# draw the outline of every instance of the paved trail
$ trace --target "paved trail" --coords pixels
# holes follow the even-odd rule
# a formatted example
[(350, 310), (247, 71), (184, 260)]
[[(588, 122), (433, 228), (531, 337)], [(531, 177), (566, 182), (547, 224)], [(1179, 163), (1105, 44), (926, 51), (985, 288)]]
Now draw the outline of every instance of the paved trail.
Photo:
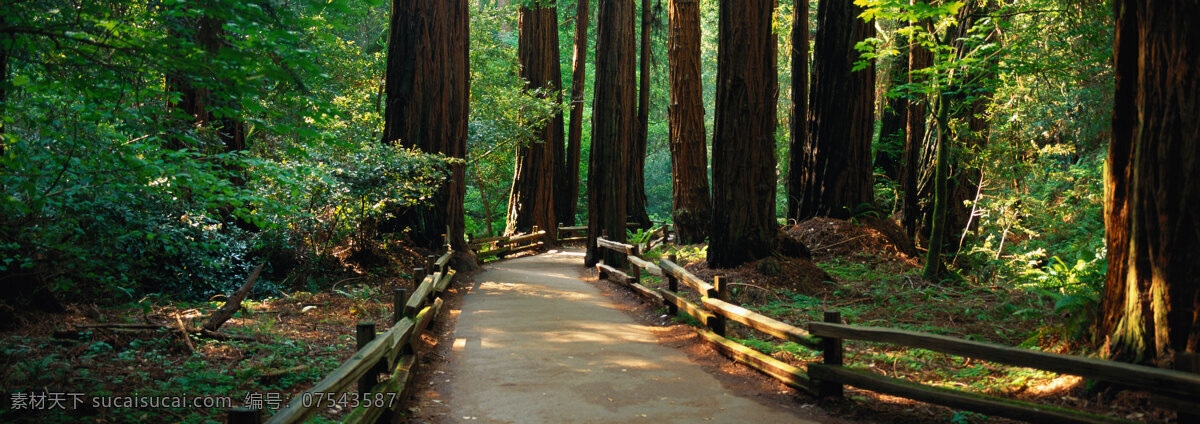
[(615, 307), (598, 290), (578, 277), (582, 268), (582, 253), (568, 251), (521, 258), (490, 265), (475, 276), (473, 288), (465, 295), (455, 331), (449, 367), (454, 378), (445, 401), (454, 421), (469, 422), (557, 423), (696, 422), (755, 423), (805, 422), (786, 412), (764, 406), (729, 392), (712, 376), (681, 352), (658, 344), (652, 332)]

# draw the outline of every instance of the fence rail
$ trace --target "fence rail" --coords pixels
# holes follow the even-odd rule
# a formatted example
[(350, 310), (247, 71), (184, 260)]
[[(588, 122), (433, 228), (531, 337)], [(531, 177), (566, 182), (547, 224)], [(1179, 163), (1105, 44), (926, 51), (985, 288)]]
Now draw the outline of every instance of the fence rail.
[[(710, 283), (690, 273), (671, 255), (655, 264), (639, 255), (639, 246), (615, 242), (601, 238), (597, 240), (597, 246), (625, 255), (630, 265), (628, 269), (619, 269), (602, 263), (597, 265), (601, 278), (611, 279), (666, 305), (671, 314), (683, 312), (701, 322), (698, 334), (724, 355), (750, 366), (794, 388), (824, 397), (841, 397), (845, 385), (925, 402), (997, 416), (1034, 422), (1105, 423), (1126, 422), (1118, 418), (910, 382), (848, 367), (843, 362), (843, 340), (861, 340), (925, 349), (1004, 364), (1109, 381), (1148, 391), (1158, 406), (1179, 411), (1181, 423), (1200, 410), (1196, 397), (1200, 390), (1200, 369), (1171, 370), (1069, 355), (1042, 352), (934, 334), (887, 328), (843, 324), (838, 311), (825, 311), (825, 322), (811, 322), (796, 326), (765, 316), (728, 301), (722, 277), (717, 277)], [(727, 319), (782, 340), (791, 341), (821, 352), (821, 361), (808, 363), (805, 371), (724, 337)], [(650, 290), (639, 283), (642, 271), (666, 277), (668, 287)], [(700, 295), (700, 305), (693, 303), (678, 293), (680, 282)], [(1178, 353), (1180, 363), (1189, 364), (1200, 362), (1194, 354)]]

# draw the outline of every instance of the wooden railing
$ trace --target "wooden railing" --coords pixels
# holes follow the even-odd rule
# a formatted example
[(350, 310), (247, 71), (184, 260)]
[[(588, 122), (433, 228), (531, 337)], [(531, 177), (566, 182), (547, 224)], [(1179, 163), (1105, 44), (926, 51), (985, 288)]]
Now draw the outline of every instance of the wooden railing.
[[(474, 239), (469, 237), (468, 244), (480, 260), (486, 262), (491, 260), (502, 259), (507, 256), (522, 252), (541, 249), (547, 246), (546, 231), (534, 226), (530, 233)], [(556, 232), (558, 237), (555, 241), (559, 244), (570, 242), (583, 241), (587, 239), (587, 226), (559, 226)], [(639, 246), (643, 251), (666, 242), (670, 233), (669, 225), (664, 225), (652, 230), (652, 235), (647, 242)], [(626, 223), (628, 228), (638, 228), (638, 223)]]
[[(723, 277), (715, 277), (712, 284), (692, 274), (677, 263), (674, 255), (655, 263), (640, 257), (637, 246), (600, 239), (597, 246), (627, 255), (629, 269), (618, 269), (601, 263), (597, 265), (601, 278), (624, 284), (651, 300), (664, 303), (672, 315), (682, 311), (696, 319), (702, 327), (697, 332), (726, 356), (750, 366), (794, 388), (822, 397), (841, 397), (845, 385), (920, 401), (997, 416), (1034, 422), (1067, 422), (1090, 423), (1124, 421), (1117, 418), (986, 395), (925, 385), (883, 376), (864, 370), (847, 367), (844, 363), (843, 340), (857, 340), (895, 344), (1010, 365), (1108, 381), (1150, 392), (1158, 406), (1179, 411), (1181, 422), (1192, 422), (1200, 408), (1200, 373), (1195, 364), (1200, 361), (1195, 354), (1177, 353), (1177, 361), (1190, 372), (1163, 369), (1076, 356), (1041, 352), (933, 334), (886, 328), (846, 325), (837, 311), (825, 311), (824, 322), (809, 322), (802, 328), (770, 318), (729, 302)], [(727, 321), (734, 321), (782, 340), (791, 341), (821, 352), (822, 361), (808, 363), (805, 371), (724, 337)], [(667, 288), (652, 289), (641, 284), (640, 277), (642, 271), (666, 277)], [(692, 303), (679, 293), (679, 283), (700, 294), (700, 304)]]
[(512, 254), (540, 249), (547, 245), (545, 238), (548, 233), (544, 230), (540, 230), (535, 225), (530, 233), (479, 239), (472, 239), (468, 241), (468, 245), (476, 254), (480, 261), (500, 259)]
[[(356, 327), (357, 352), (333, 371), (306, 391), (291, 398), (288, 404), (269, 418), (266, 423), (295, 423), (304, 422), (320, 410), (335, 405), (358, 405), (343, 422), (364, 423), (388, 422), (403, 402), (415, 371), (416, 353), (413, 348), (414, 341), (438, 315), (443, 305), (442, 293), (446, 290), (456, 274), (448, 265), (453, 252), (448, 251), (440, 257), (430, 256), (425, 268), (415, 268), (413, 278), (415, 288), (410, 296), (407, 289), (395, 288), (393, 292), (393, 318), (391, 327), (381, 334), (377, 334), (375, 322), (359, 322)], [(262, 423), (262, 411), (257, 409), (237, 408), (229, 411), (227, 423)], [(427, 275), (426, 270), (433, 271)]]

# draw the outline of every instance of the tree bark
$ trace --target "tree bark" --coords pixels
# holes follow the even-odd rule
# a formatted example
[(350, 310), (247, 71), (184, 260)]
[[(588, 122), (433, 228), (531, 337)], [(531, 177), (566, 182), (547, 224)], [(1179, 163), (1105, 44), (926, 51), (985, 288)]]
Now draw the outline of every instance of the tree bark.
[[(450, 14), (449, 40), (452, 45), (450, 52), (451, 79), (450, 116), (451, 138), (446, 152), (448, 156), (463, 159), (467, 157), (466, 143), (468, 134), (470, 87), (469, 36), (469, 6), (467, 0), (450, 0)], [(473, 257), (473, 252), (466, 243), (465, 234), (465, 210), (464, 206), (467, 180), (465, 162), (451, 165), (451, 180), (444, 185), (446, 206), (447, 235), (449, 247), (453, 250)], [(461, 262), (470, 263), (475, 261), (467, 260)]]
[(933, 194), (933, 214), (925, 266), (923, 272), (923, 277), (930, 282), (939, 282), (944, 268), (941, 260), (947, 228), (946, 216), (949, 205), (948, 181), (949, 175), (949, 139), (948, 128), (949, 114), (948, 95), (943, 95), (938, 99), (936, 122), (937, 127), (936, 156), (934, 168), (935, 172), (932, 180), (934, 185)]
[(631, 52), (635, 51), (634, 28), (634, 6), (632, 0), (600, 0), (597, 21), (596, 64), (593, 106), (593, 123), (588, 185), (588, 236), (585, 263), (589, 266), (595, 265), (602, 257), (609, 266), (624, 266), (624, 257), (606, 249), (602, 252), (597, 246), (595, 239), (603, 234), (616, 241), (626, 241), (627, 166), (630, 149), (636, 129), (636, 119), (634, 105), (635, 64)]
[(791, 55), (792, 85), (792, 105), (790, 121), (791, 126), (790, 130), (791, 144), (789, 148), (789, 173), (787, 183), (788, 194), (787, 205), (787, 218), (795, 220), (799, 220), (800, 202), (804, 185), (803, 181), (805, 158), (804, 154), (808, 132), (808, 78), (810, 50), (809, 45), (810, 32), (809, 23), (809, 0), (796, 0), (793, 12), (792, 50)]
[(1108, 250), (1108, 265), (1098, 330), (1106, 339), (1105, 354), (1112, 359), (1150, 363), (1169, 368), (1175, 352), (1200, 352), (1200, 260), (1200, 132), (1200, 122), (1195, 117), (1200, 108), (1200, 52), (1193, 47), (1200, 45), (1200, 30), (1194, 24), (1194, 17), (1200, 15), (1200, 0), (1121, 0), (1114, 2), (1116, 23), (1114, 57), (1116, 81), (1112, 135), (1106, 168), (1105, 203), (1106, 242)]
[[(907, 101), (902, 97), (884, 97), (879, 100), (887, 105), (881, 113), (879, 138), (876, 144), (877, 148), (874, 157), (873, 169), (881, 170), (884, 175), (893, 180), (899, 179), (900, 169), (900, 153), (903, 149), (906, 137), (905, 128), (907, 121)], [(908, 63), (907, 56), (901, 52), (900, 56), (893, 57), (888, 66), (886, 88), (880, 92), (887, 93), (895, 87), (904, 83), (908, 75)], [(902, 46), (901, 51), (905, 50), (908, 46)]]
[[(952, 171), (946, 215), (948, 253), (956, 255), (964, 238), (957, 236), (970, 230), (972, 206), (967, 202), (975, 201), (982, 175), (982, 169), (967, 164), (970, 158), (986, 147), (989, 137), (990, 123), (987, 114), (994, 90), (990, 81), (995, 78), (994, 57), (982, 57), (980, 64), (973, 66), (971, 71), (962, 76), (963, 85), (969, 90), (960, 90), (950, 103), (956, 106), (953, 121), (965, 121), (967, 131), (960, 133), (955, 144), (961, 148), (951, 150), (959, 154), (951, 156), (950, 161)], [(959, 10), (958, 24), (953, 30), (956, 34), (954, 44), (962, 58), (973, 47), (963, 41), (971, 36), (970, 32), (979, 17), (988, 15), (999, 6), (995, 3), (969, 2)], [(988, 42), (999, 42), (1000, 34), (994, 29), (988, 35)]]
[[(922, 222), (920, 199), (928, 198), (928, 194), (921, 191), (919, 182), (923, 163), (928, 163), (923, 156), (924, 148), (927, 139), (926, 126), (928, 115), (928, 99), (919, 94), (912, 94), (907, 101), (906, 129), (903, 159), (904, 164), (901, 171), (901, 189), (903, 193), (903, 225), (909, 238), (915, 238)], [(909, 42), (908, 83), (913, 84), (921, 83), (925, 78), (913, 72), (929, 67), (932, 63), (931, 52), (915, 42)]]
[(704, 126), (704, 111), (702, 93), (699, 3), (695, 0), (670, 0), (668, 6), (669, 21), (668, 52), (671, 104), (669, 110), (669, 124), (672, 167), (673, 220), (678, 242), (684, 244), (700, 243), (705, 241), (712, 214), (707, 168), (706, 134)]
[[(529, 232), (535, 225), (548, 232), (547, 240), (556, 240), (557, 221), (555, 215), (555, 186), (556, 164), (561, 164), (563, 133), (561, 113), (557, 113), (539, 132), (539, 141), (517, 148), (514, 177), (508, 210), (506, 233)], [(518, 55), (521, 66), (520, 76), (528, 82), (527, 90), (543, 90), (541, 96), (557, 96), (557, 100), (561, 101), (561, 75), (558, 55), (557, 8), (551, 5), (542, 7), (536, 4), (531, 8), (525, 5), (520, 8)]]
[(776, 39), (771, 29), (775, 0), (722, 0), (720, 4), (717, 95), (713, 147), (713, 195), (714, 203), (707, 263), (711, 268), (727, 268), (770, 255), (773, 249), (777, 226), (775, 215), (775, 171), (774, 140), (777, 104)]
[(650, 41), (651, 17), (649, 0), (641, 0), (640, 57), (637, 120), (637, 132), (633, 142), (629, 165), (629, 184), (627, 208), (629, 222), (636, 222), (644, 230), (649, 230), (651, 223), (646, 211), (647, 200), (645, 193), (644, 173), (647, 145), (650, 84)]
[(806, 159), (801, 171), (800, 208), (796, 218), (803, 219), (818, 216), (849, 218), (866, 207), (873, 207), (873, 187), (871, 175), (870, 141), (873, 133), (874, 67), (873, 63), (865, 69), (852, 72), (852, 68), (859, 59), (859, 52), (853, 48), (859, 42), (875, 35), (874, 26), (858, 18), (863, 9), (848, 1), (824, 1), (818, 5), (818, 36), (815, 45), (809, 116), (809, 134), (803, 153)]
[(577, 0), (576, 22), (572, 68), (571, 106), (566, 155), (566, 174), (559, 177), (563, 189), (555, 194), (560, 207), (556, 209), (556, 218), (562, 223), (568, 226), (574, 225), (580, 181), (579, 176), (581, 149), (585, 79), (587, 59), (587, 35), (590, 9), (588, 0)]
[[(168, 92), (179, 93), (180, 99), (169, 101), (169, 107), (180, 111), (190, 118), (192, 125), (198, 127), (213, 126), (224, 153), (246, 150), (244, 125), (236, 116), (218, 115), (213, 111), (220, 108), (239, 109), (221, 93), (215, 93), (210, 88), (194, 86), (187, 76), (169, 74), (166, 78), (166, 87)], [(223, 48), (225, 35), (222, 21), (207, 15), (207, 11), (201, 11), (204, 15), (194, 20), (189, 19), (181, 25), (194, 26), (194, 34), (189, 41), (193, 42), (209, 55), (215, 58)], [(179, 137), (173, 137), (168, 144), (168, 148), (177, 149), (191, 147), (203, 151), (208, 150), (194, 146), (187, 146)]]
[[(452, 2), (429, 0), (393, 1), (385, 81), (385, 99), (383, 141), (428, 153), (465, 154), (456, 144), (461, 122), (466, 116), (455, 90), (455, 85), (461, 86), (467, 82), (454, 69), (452, 31), (463, 30), (452, 22)], [(396, 219), (384, 225), (411, 228), (411, 239), (417, 246), (438, 250), (445, 242), (442, 237), (451, 221), (447, 217), (453, 207), (450, 199), (461, 195), (462, 188), (452, 189), (441, 187), (432, 202), (399, 209)], [(460, 185), (464, 182), (455, 175), (457, 170), (451, 169), (448, 185)]]

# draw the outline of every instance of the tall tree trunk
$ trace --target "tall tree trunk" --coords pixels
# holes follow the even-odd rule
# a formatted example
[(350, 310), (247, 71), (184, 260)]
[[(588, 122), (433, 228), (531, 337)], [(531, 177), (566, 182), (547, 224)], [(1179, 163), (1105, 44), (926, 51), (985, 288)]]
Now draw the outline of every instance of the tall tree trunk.
[(644, 173), (647, 145), (650, 84), (650, 35), (651, 23), (650, 0), (641, 0), (641, 26), (638, 103), (637, 118), (637, 132), (633, 142), (629, 166), (629, 184), (627, 210), (629, 221), (638, 223), (643, 230), (648, 230), (651, 224), (646, 209), (647, 200), (645, 193)]
[[(521, 146), (517, 150), (513, 184), (509, 203), (506, 233), (527, 232), (535, 225), (548, 232), (547, 240), (556, 240), (557, 223), (554, 205), (556, 163), (561, 162), (563, 130), (560, 112), (539, 131), (539, 142)], [(557, 10), (554, 6), (539, 7), (534, 8), (522, 6), (520, 10), (518, 54), (521, 65), (521, 77), (528, 81), (528, 90), (542, 89), (545, 96), (558, 96), (560, 102), (561, 82), (560, 65), (558, 54)]]
[[(979, 64), (962, 76), (961, 81), (970, 90), (956, 90), (960, 92), (949, 103), (956, 106), (951, 120), (966, 122), (967, 131), (958, 133), (956, 146), (962, 146), (951, 151), (960, 153), (950, 157), (951, 176), (946, 221), (948, 254), (957, 254), (966, 231), (970, 230), (967, 225), (974, 225), (971, 218), (972, 206), (968, 203), (976, 200), (983, 171), (976, 166), (968, 166), (969, 159), (986, 147), (989, 136), (990, 122), (986, 114), (994, 91), (991, 81), (995, 78), (994, 57), (984, 56)], [(971, 31), (979, 17), (988, 15), (999, 6), (996, 2), (968, 2), (958, 13), (958, 24), (954, 29), (954, 45), (962, 58), (972, 46), (966, 45), (965, 40), (972, 36)], [(987, 36), (987, 42), (999, 42), (1000, 34), (994, 28)]]
[(708, 182), (706, 140), (702, 94), (699, 4), (697, 0), (669, 0), (669, 11), (668, 55), (671, 102), (669, 109), (669, 123), (672, 170), (673, 220), (678, 242), (688, 244), (704, 242), (712, 215), (711, 209), (712, 205)]
[[(8, 67), (11, 45), (12, 41), (10, 35), (4, 34), (0, 40), (0, 117), (6, 116), (7, 104), (7, 87), (9, 83), (8, 73)], [(0, 137), (0, 157), (4, 155), (6, 151), (6, 142), (4, 137)], [(0, 136), (6, 132), (7, 126), (4, 122), (0, 122)], [(0, 14), (0, 26), (6, 26), (5, 17)]]
[[(928, 116), (927, 99), (918, 94), (913, 94), (907, 101), (907, 109), (904, 151), (902, 158), (904, 164), (901, 171), (901, 189), (903, 193), (903, 225), (909, 238), (915, 238), (922, 222), (920, 199), (927, 198), (929, 194), (921, 192), (919, 183), (922, 166), (926, 161), (922, 158), (927, 138), (926, 123)], [(922, 47), (916, 42), (910, 42), (908, 59), (908, 84), (920, 84), (925, 78), (913, 72), (929, 67), (932, 63), (932, 56), (930, 51)]]
[(788, 196), (787, 203), (787, 218), (799, 220), (800, 203), (804, 185), (805, 147), (808, 134), (808, 72), (810, 52), (809, 47), (810, 30), (809, 25), (809, 0), (796, 0), (793, 11), (792, 49), (791, 54), (792, 86), (792, 105), (790, 122), (789, 171), (787, 183)]
[(934, 185), (933, 198), (933, 216), (925, 265), (922, 276), (927, 280), (933, 282), (939, 282), (943, 269), (941, 258), (947, 230), (946, 216), (949, 205), (948, 181), (949, 165), (949, 139), (948, 128), (949, 114), (948, 95), (943, 95), (938, 99), (936, 121), (937, 131), (935, 173), (932, 179)]
[(809, 134), (803, 153), (807, 159), (800, 170), (802, 186), (798, 219), (820, 216), (849, 218), (862, 209), (873, 205), (870, 146), (873, 131), (874, 65), (858, 71), (850, 71), (860, 56), (854, 45), (875, 35), (874, 26), (858, 18), (863, 10), (849, 1), (822, 1), (818, 7), (818, 35), (815, 46), (809, 117)]
[(1174, 352), (1200, 352), (1200, 270), (1200, 143), (1200, 121), (1195, 118), (1200, 105), (1200, 42), (1200, 31), (1193, 19), (1200, 14), (1200, 0), (1120, 0), (1115, 2), (1116, 27), (1114, 57), (1116, 81), (1112, 135), (1106, 168), (1105, 215), (1108, 264), (1099, 330), (1107, 339), (1105, 353), (1111, 359), (1154, 363), (1161, 367), (1170, 367)]
[(590, 267), (602, 259), (612, 266), (624, 266), (625, 258), (609, 250), (599, 251), (595, 239), (603, 234), (616, 241), (626, 241), (627, 165), (636, 128), (636, 118), (634, 104), (635, 64), (631, 52), (635, 51), (634, 28), (634, 6), (632, 0), (600, 0), (598, 9), (592, 137), (588, 184), (588, 236), (585, 263)]
[[(197, 87), (190, 82), (188, 76), (178, 75), (168, 75), (166, 79), (167, 92), (179, 93), (181, 99), (170, 102), (169, 106), (180, 111), (190, 117), (191, 125), (199, 127), (210, 126), (214, 128), (222, 151), (227, 152), (241, 151), (246, 149), (244, 124), (235, 116), (224, 114), (218, 116), (214, 111), (218, 109), (237, 110), (237, 106), (225, 97), (229, 93), (219, 93), (205, 87)], [(223, 25), (222, 21), (208, 15), (208, 11), (201, 10), (202, 16), (181, 25), (195, 26), (191, 41), (215, 59), (225, 45)], [(169, 141), (168, 147), (175, 149), (190, 147), (203, 151), (209, 150), (196, 146), (187, 146), (177, 137)], [(239, 185), (244, 181), (238, 180)]]
[(774, 153), (774, 139), (777, 103), (776, 38), (771, 29), (775, 0), (720, 0), (718, 60), (718, 78), (713, 149), (713, 195), (714, 203), (707, 263), (712, 268), (727, 268), (770, 255), (773, 249), (777, 226), (775, 210), (776, 163)]
[[(879, 101), (886, 104), (881, 116), (879, 138), (876, 144), (877, 148), (874, 157), (873, 169), (880, 169), (887, 178), (895, 180), (899, 178), (900, 168), (900, 153), (903, 149), (905, 141), (905, 128), (907, 120), (907, 103), (903, 97), (885, 97)], [(891, 59), (886, 76), (886, 88), (880, 92), (886, 93), (895, 87), (904, 84), (908, 74), (908, 55), (902, 54)], [(905, 51), (908, 46), (902, 46), (900, 50)]]
[[(470, 92), (469, 33), (469, 6), (467, 0), (450, 0), (450, 25), (449, 29), (451, 81), (450, 114), (451, 137), (446, 152), (448, 156), (464, 159), (468, 156), (466, 144), (470, 109), (469, 102)], [(450, 247), (455, 251), (470, 256), (474, 256), (465, 239), (465, 211), (464, 206), (466, 187), (465, 162), (451, 165), (451, 179), (444, 185), (446, 206), (447, 236)], [(468, 263), (473, 261), (462, 261)]]
[[(383, 141), (430, 153), (452, 153), (450, 146), (455, 133), (454, 90), (455, 74), (452, 70), (450, 3), (436, 0), (393, 1), (385, 81), (385, 100)], [(400, 210), (395, 219), (385, 225), (411, 228), (411, 239), (416, 245), (432, 249), (439, 248), (444, 242), (441, 236), (446, 230), (448, 205), (447, 191), (442, 190), (432, 202)], [(449, 184), (461, 184), (461, 180), (452, 180)]]
[(590, 9), (588, 0), (577, 0), (576, 23), (572, 64), (571, 110), (570, 114), (566, 158), (566, 174), (559, 177), (563, 189), (556, 193), (556, 199), (560, 207), (556, 209), (556, 218), (567, 226), (574, 225), (580, 181), (579, 177), (582, 133), (585, 77), (587, 58), (587, 35)]

